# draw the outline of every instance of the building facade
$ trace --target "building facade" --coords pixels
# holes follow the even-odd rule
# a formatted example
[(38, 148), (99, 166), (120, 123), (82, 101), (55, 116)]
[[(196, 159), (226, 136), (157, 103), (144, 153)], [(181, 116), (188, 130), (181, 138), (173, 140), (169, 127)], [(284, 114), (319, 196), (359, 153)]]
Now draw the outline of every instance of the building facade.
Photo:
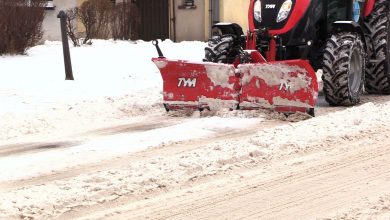
[[(159, 39), (170, 39), (174, 41), (190, 41), (195, 40), (204, 41), (210, 38), (211, 28), (214, 23), (221, 22), (228, 22), (237, 23), (242, 26), (245, 33), (248, 28), (247, 21), (250, 0), (130, 0), (137, 6), (141, 16), (140, 33), (140, 39), (146, 40)], [(44, 40), (61, 40), (60, 29), (60, 23), (57, 17), (59, 11), (79, 6), (86, 0), (52, 0), (54, 8), (47, 10), (46, 17), (43, 23), (44, 35)]]
[[(169, 33), (169, 38), (175, 41), (197, 40), (204, 41), (210, 37), (211, 29), (212, 25), (219, 22), (230, 22), (239, 24), (243, 27), (244, 33), (248, 28), (248, 11), (250, 0), (174, 0), (135, 0), (139, 2), (143, 1), (153, 5), (152, 1), (165, 1), (168, 6), (168, 17), (163, 18), (161, 17), (158, 19), (168, 20), (169, 24), (166, 31)], [(145, 34), (143, 39), (150, 40)], [(142, 14), (144, 10), (141, 6), (140, 10)]]
[(185, 0), (170, 0), (170, 39), (178, 41), (191, 40), (198, 40), (202, 41), (207, 40), (210, 36), (212, 25), (219, 22), (229, 22), (236, 23), (242, 26), (245, 32), (248, 28), (247, 19), (248, 21), (248, 11), (250, 0), (195, 0), (191, 1)]

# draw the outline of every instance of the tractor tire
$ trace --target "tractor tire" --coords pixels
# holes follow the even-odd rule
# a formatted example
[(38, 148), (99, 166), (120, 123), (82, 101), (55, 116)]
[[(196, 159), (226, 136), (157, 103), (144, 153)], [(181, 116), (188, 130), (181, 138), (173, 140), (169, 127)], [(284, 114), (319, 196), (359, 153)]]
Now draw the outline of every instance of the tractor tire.
[(366, 73), (365, 89), (368, 93), (377, 94), (390, 94), (390, 44), (389, 46), (390, 38), (390, 10), (388, 4), (386, 0), (378, 0), (375, 4), (373, 12), (365, 19), (365, 29), (367, 30), (367, 34), (372, 38), (372, 42), (368, 47), (368, 52), (367, 50), (369, 61), (367, 62)]
[(202, 60), (206, 62), (223, 63), (231, 63), (234, 61), (230, 58), (232, 52), (234, 41), (233, 37), (229, 35), (224, 35), (226, 36), (213, 36), (213, 37), (209, 39), (208, 44), (205, 48), (205, 58)]
[(322, 77), (324, 85), (323, 91), (327, 102), (332, 106), (349, 106), (354, 105), (360, 102), (360, 96), (363, 92), (365, 61), (365, 54), (364, 45), (359, 34), (348, 32), (343, 32), (332, 36), (327, 41), (323, 59), (323, 75)]

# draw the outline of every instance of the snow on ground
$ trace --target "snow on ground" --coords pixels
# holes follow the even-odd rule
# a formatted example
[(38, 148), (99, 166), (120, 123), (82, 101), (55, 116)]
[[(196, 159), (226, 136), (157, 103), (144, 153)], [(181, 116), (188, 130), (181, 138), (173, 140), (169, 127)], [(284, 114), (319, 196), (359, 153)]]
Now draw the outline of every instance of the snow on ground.
[(8, 167), (1, 172), (0, 181), (7, 181), (27, 178), (49, 173), (53, 170), (59, 170), (67, 168), (70, 166), (77, 166), (90, 163), (97, 161), (116, 157), (155, 146), (159, 146), (163, 143), (175, 142), (205, 137), (217, 134), (218, 131), (228, 129), (237, 129), (257, 123), (261, 120), (250, 119), (230, 118), (227, 123), (225, 118), (210, 117), (197, 120), (193, 120), (180, 124), (152, 130), (144, 132), (143, 131), (130, 133), (111, 135), (107, 137), (95, 137), (94, 139), (81, 144), (74, 144), (75, 146), (64, 149), (60, 151), (47, 151), (8, 157), (0, 158), (0, 167)]
[[(212, 176), (222, 172), (269, 162), (291, 156), (295, 157), (288, 166), (301, 163), (305, 160), (320, 160), (325, 153), (307, 158), (295, 156), (319, 150), (330, 151), (336, 149), (327, 149), (327, 146), (333, 146), (346, 140), (356, 141), (373, 133), (377, 133), (382, 127), (390, 123), (390, 114), (382, 109), (388, 109), (390, 104), (378, 105), (370, 103), (357, 107), (351, 108), (345, 111), (332, 113), (328, 115), (315, 118), (310, 120), (261, 130), (252, 136), (235, 140), (221, 140), (205, 146), (179, 154), (167, 155), (154, 155), (141, 161), (129, 161), (126, 166), (96, 173), (94, 175), (82, 174), (70, 180), (60, 180), (41, 185), (21, 189), (16, 192), (0, 192), (0, 211), (12, 216), (21, 213), (26, 217), (50, 218), (59, 216), (81, 205), (88, 206), (114, 200), (125, 195), (138, 195), (150, 191), (161, 189), (172, 189), (183, 183), (203, 177)], [(19, 178), (18, 174), (30, 171), (24, 166), (24, 170), (13, 166), (7, 166), (13, 171), (3, 174), (2, 179)], [(76, 162), (80, 160), (77, 153), (65, 150), (58, 153), (64, 153), (64, 158), (58, 158), (56, 154), (49, 153), (55, 159), (64, 160), (66, 156), (72, 156), (72, 160)], [(95, 149), (109, 154), (109, 148), (103, 148), (105, 143), (112, 147), (111, 142), (99, 142)], [(42, 157), (35, 157), (38, 161), (42, 160), (50, 164), (50, 168), (54, 170), (59, 168), (41, 154)], [(11, 164), (21, 163), (20, 168), (25, 165), (23, 155), (19, 158), (14, 156)], [(337, 151), (347, 151), (349, 146), (341, 146)], [(185, 128), (188, 123), (176, 127), (175, 131)], [(130, 135), (127, 140), (134, 144), (134, 137)], [(4, 158), (0, 163), (1, 167), (7, 167)], [(263, 173), (263, 178), (267, 178), (272, 173)], [(211, 122), (218, 123), (220, 119), (212, 118)], [(200, 119), (199, 125), (209, 125)], [(32, 161), (31, 173), (36, 172)], [(34, 155), (29, 154), (28, 162)], [(190, 122), (191, 126), (198, 123)], [(196, 134), (197, 125), (193, 130)], [(390, 135), (384, 134), (388, 139)], [(88, 161), (88, 157), (83, 156)], [(40, 170), (44, 170), (41, 165)], [(84, 150), (89, 151), (88, 147)]]
[[(0, 146), (9, 147), (13, 144), (43, 142), (70, 142), (73, 134), (111, 127), (118, 127), (142, 121), (169, 120), (162, 105), (162, 81), (159, 71), (150, 60), (157, 54), (154, 46), (149, 42), (106, 41), (94, 40), (93, 45), (70, 49), (75, 81), (65, 81), (62, 52), (62, 44), (58, 42), (47, 42), (28, 51), (27, 56), (0, 56), (0, 67), (3, 80), (0, 81), (0, 99), (1, 103), (0, 114)], [(68, 143), (69, 147), (57, 152), (44, 152), (0, 158), (0, 166), (9, 168), (1, 172), (0, 180), (14, 180), (20, 178), (26, 178), (65, 168), (71, 164), (75, 166), (140, 150), (166, 143), (205, 137), (217, 133), (221, 130), (238, 129), (260, 122), (262, 118), (246, 118), (233, 116), (229, 121), (217, 116), (202, 118), (195, 115), (199, 120), (173, 119), (172, 125), (147, 132), (139, 132), (111, 135), (107, 137), (94, 137), (82, 144), (76, 143)], [(185, 59), (199, 61), (203, 58), (204, 42), (189, 42), (175, 43), (167, 40), (159, 44), (167, 57), (174, 59)], [(184, 123), (176, 124), (182, 120)]]
[[(87, 164), (98, 163), (104, 160), (113, 160), (147, 148), (163, 147), (172, 143), (210, 137), (214, 138), (223, 132), (243, 130), (254, 127), (254, 134), (231, 140), (219, 140), (199, 146), (195, 143), (187, 142), (197, 146), (179, 153), (156, 155), (133, 161), (127, 161), (119, 167), (95, 172), (80, 173), (68, 179), (48, 180), (41, 184), (9, 190), (0, 190), (0, 217), (55, 218), (79, 206), (87, 206), (111, 201), (126, 195), (138, 195), (160, 189), (173, 189), (190, 181), (244, 167), (250, 167), (289, 156), (295, 162), (305, 160), (320, 160), (320, 156), (325, 156), (329, 146), (334, 146), (347, 140), (357, 141), (362, 137), (368, 138), (366, 145), (373, 144), (369, 138), (387, 128), (390, 122), (389, 103), (368, 103), (295, 123), (285, 123), (279, 126), (255, 128), (267, 120), (268, 116), (257, 112), (222, 112), (203, 117), (198, 114), (182, 117), (167, 114), (162, 106), (162, 81), (158, 70), (150, 60), (157, 55), (154, 46), (149, 42), (100, 41), (96, 40), (93, 45), (71, 49), (72, 62), (75, 81), (65, 81), (61, 42), (47, 42), (28, 51), (28, 56), (0, 56), (0, 73), (2, 77), (0, 84), (0, 150), (22, 145), (45, 142), (61, 145), (62, 141), (69, 146), (57, 149), (44, 149), (0, 157), (0, 182), (23, 180), (82, 168)], [(188, 42), (176, 43), (165, 41), (159, 45), (167, 58), (200, 61), (203, 57), (204, 42)], [(317, 150), (318, 155), (307, 158), (301, 156)], [(348, 151), (350, 146), (340, 146), (339, 151)], [(390, 136), (385, 133), (382, 137), (389, 141)], [(82, 134), (83, 139), (72, 136)]]
[[(65, 81), (65, 76), (61, 42), (47, 42), (43, 45), (32, 48), (27, 52), (28, 56), (6, 56), (0, 57), (0, 72), (2, 79), (0, 83), (0, 98), (1, 102), (0, 111), (0, 145), (4, 140), (9, 141), (16, 138), (37, 133), (44, 133), (52, 135), (59, 130), (63, 134), (80, 131), (92, 126), (112, 124), (121, 119), (139, 115), (143, 115), (147, 112), (162, 113), (161, 100), (162, 80), (158, 70), (150, 60), (157, 55), (155, 48), (150, 42), (103, 41), (95, 40), (91, 46), (71, 48), (71, 54), (73, 70), (75, 81)], [(159, 44), (165, 54), (171, 58), (197, 60), (202, 60), (204, 43), (200, 42), (185, 42), (177, 44), (167, 40)]]
[[(242, 117), (238, 114), (227, 113), (223, 115), (200, 118), (198, 114), (192, 115), (198, 120), (185, 119), (173, 116), (173, 120), (159, 129), (135, 131), (129, 133), (90, 138), (82, 143), (72, 143), (72, 136), (81, 132), (94, 131), (108, 127), (114, 128), (141, 121), (170, 120), (162, 106), (162, 80), (158, 70), (150, 60), (156, 56), (156, 50), (150, 42), (105, 41), (95, 40), (93, 45), (70, 49), (75, 81), (65, 81), (62, 51), (62, 44), (58, 42), (47, 42), (28, 51), (26, 56), (0, 56), (0, 69), (2, 77), (0, 84), (0, 153), (2, 147), (8, 148), (14, 144), (49, 142), (60, 144), (62, 140), (68, 141), (70, 146), (57, 151), (41, 151), (0, 157), (1, 181), (10, 181), (48, 174), (52, 172), (118, 156), (166, 143), (206, 137), (225, 130), (241, 129), (263, 121), (261, 117)], [(174, 59), (185, 59), (199, 61), (203, 58), (204, 42), (183, 42), (178, 44), (167, 40), (159, 44), (166, 57)], [(18, 199), (18, 195), (3, 195), (2, 198), (13, 198)], [(2, 201), (3, 206), (9, 203)]]

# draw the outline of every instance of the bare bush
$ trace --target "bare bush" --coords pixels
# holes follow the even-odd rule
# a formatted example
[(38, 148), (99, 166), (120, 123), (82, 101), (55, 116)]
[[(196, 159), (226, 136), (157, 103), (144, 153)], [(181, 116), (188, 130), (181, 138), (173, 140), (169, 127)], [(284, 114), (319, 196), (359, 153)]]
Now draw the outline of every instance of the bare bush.
[(77, 26), (77, 19), (79, 15), (79, 9), (78, 7), (74, 7), (76, 8), (68, 9), (66, 12), (67, 18), (66, 16), (66, 21), (67, 33), (72, 42), (75, 47), (80, 46), (78, 35)]
[(111, 23), (112, 35), (114, 39), (120, 39), (124, 40), (133, 39), (137, 39), (138, 37), (140, 21), (140, 17), (138, 9), (136, 5), (130, 0), (125, 0), (119, 3), (115, 6), (114, 11), (112, 14)]
[(130, 21), (131, 27), (131, 32), (130, 39), (137, 40), (135, 39), (139, 39), (140, 35), (141, 16), (141, 15), (138, 8), (136, 4), (132, 2), (132, 8), (131, 13), (132, 13)]
[(131, 0), (124, 0), (116, 5), (110, 0), (87, 0), (79, 7), (74, 8), (67, 11), (67, 29), (69, 37), (75, 46), (79, 45), (76, 20), (78, 19), (83, 25), (85, 29), (84, 39), (82, 44), (90, 44), (92, 39), (107, 39), (111, 37), (115, 39), (121, 39), (125, 40), (132, 39), (138, 39), (140, 22), (140, 15), (136, 4)]
[(96, 16), (96, 11), (94, 11), (94, 8), (91, 2), (90, 1), (86, 1), (81, 5), (79, 13), (79, 17), (81, 22), (84, 26), (85, 30), (85, 37), (83, 43), (84, 44), (85, 44), (96, 35), (95, 30), (96, 32), (96, 27), (95, 29), (96, 24), (96, 20), (97, 14)]
[(81, 6), (79, 10), (79, 17), (81, 22), (85, 28), (85, 38), (83, 44), (87, 43), (89, 41), (94, 38), (101, 39), (108, 39), (110, 36), (110, 24), (109, 26), (113, 5), (110, 0), (89, 0), (84, 2)]
[(95, 1), (97, 13), (98, 14), (97, 19), (97, 32), (96, 30), (97, 36), (95, 36), (99, 39), (107, 39), (109, 38), (111, 33), (110, 28), (110, 18), (112, 13), (113, 7), (113, 3), (109, 0), (89, 0), (91, 1)]
[(40, 0), (0, 0), (0, 54), (24, 54), (28, 48), (35, 46), (42, 37), (43, 33), (42, 28), (42, 24), (45, 13), (44, 6), (46, 1)]

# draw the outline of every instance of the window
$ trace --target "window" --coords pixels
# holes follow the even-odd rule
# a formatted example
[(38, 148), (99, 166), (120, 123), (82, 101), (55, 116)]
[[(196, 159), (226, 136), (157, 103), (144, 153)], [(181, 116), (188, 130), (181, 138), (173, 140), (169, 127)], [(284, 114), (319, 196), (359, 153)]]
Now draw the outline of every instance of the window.
[(347, 13), (347, 1), (333, 0), (328, 0), (327, 3), (327, 18), (326, 16), (327, 22), (327, 26), (328, 30), (331, 30), (333, 22), (339, 21), (348, 20)]
[(196, 4), (195, 6), (194, 0), (183, 0), (182, 5), (181, 5), (177, 8), (182, 9), (196, 9)]

